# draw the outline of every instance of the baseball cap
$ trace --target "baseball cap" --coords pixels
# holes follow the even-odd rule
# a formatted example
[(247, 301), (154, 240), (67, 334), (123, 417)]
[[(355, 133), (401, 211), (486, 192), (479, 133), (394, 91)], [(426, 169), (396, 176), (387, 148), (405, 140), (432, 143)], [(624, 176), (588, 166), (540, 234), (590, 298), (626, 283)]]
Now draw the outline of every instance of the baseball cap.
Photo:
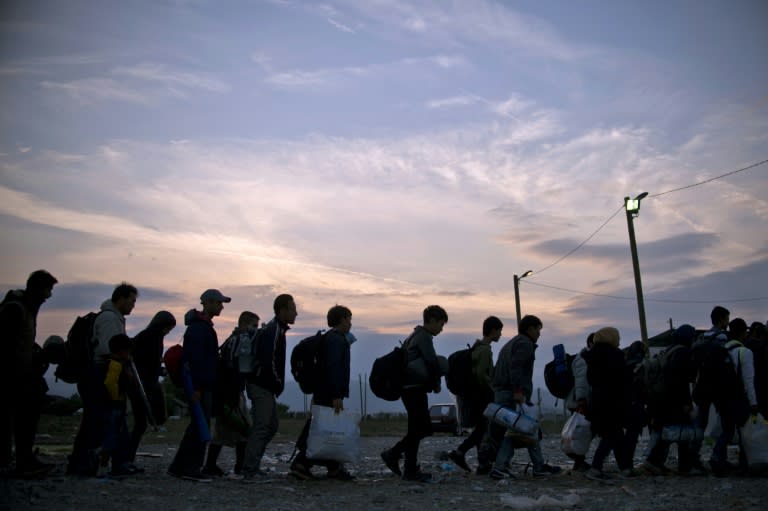
[(231, 302), (231, 298), (223, 295), (219, 290), (215, 289), (208, 289), (202, 293), (200, 299), (202, 304), (209, 301), (214, 301), (227, 303)]

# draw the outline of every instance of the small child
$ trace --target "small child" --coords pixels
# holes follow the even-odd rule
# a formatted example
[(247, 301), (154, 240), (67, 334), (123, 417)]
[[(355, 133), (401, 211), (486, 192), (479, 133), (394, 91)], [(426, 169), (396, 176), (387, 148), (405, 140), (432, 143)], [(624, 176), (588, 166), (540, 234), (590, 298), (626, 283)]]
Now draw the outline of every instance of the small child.
[(240, 343), (255, 335), (260, 319), (258, 315), (249, 311), (245, 311), (240, 314), (237, 326), (230, 336), (220, 348), (220, 353), (214, 402), (214, 408), (216, 417), (212, 440), (208, 446), (207, 457), (202, 473), (207, 476), (220, 477), (228, 474), (216, 464), (223, 446), (235, 447), (235, 459), (234, 478), (240, 475), (243, 464), (249, 429), (252, 425), (243, 393), (245, 382), (234, 366), (234, 356)]
[(111, 457), (112, 469), (109, 473), (110, 476), (121, 476), (132, 475), (141, 471), (128, 462), (128, 455), (130, 447), (130, 438), (126, 418), (126, 396), (130, 387), (136, 385), (135, 376), (131, 369), (131, 354), (133, 346), (132, 340), (126, 334), (119, 334), (112, 337), (109, 341), (110, 353), (104, 383), (106, 402), (104, 422), (105, 426), (105, 435), (100, 458), (101, 467), (106, 466)]

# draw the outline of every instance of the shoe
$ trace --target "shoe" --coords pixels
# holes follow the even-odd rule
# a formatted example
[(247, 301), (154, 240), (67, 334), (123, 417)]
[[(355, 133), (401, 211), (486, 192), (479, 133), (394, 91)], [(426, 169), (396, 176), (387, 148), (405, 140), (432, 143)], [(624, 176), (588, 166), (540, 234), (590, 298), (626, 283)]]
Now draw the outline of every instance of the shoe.
[(508, 468), (500, 469), (494, 467), (490, 470), (489, 475), (490, 478), (496, 480), (501, 480), (507, 478), (516, 479), (516, 477)]
[(532, 470), (533, 477), (547, 477), (552, 475), (556, 475), (562, 472), (562, 468), (557, 466), (552, 466), (548, 464), (544, 464), (539, 470)]
[(215, 466), (206, 466), (202, 469), (201, 473), (207, 476), (214, 477), (222, 477), (226, 475), (226, 472), (218, 466), (214, 465)]
[(429, 473), (422, 472), (418, 466), (413, 470), (408, 470), (406, 469), (401, 478), (401, 479), (405, 481), (422, 482), (432, 482), (432, 475)]
[(399, 476), (403, 475), (399, 466), (399, 462), (400, 456), (396, 456), (391, 450), (386, 450), (381, 453), (381, 457), (384, 462), (389, 469), (395, 474)]
[(585, 474), (585, 477), (591, 480), (600, 481), (607, 481), (611, 479), (601, 470), (594, 468), (590, 468)]
[(128, 463), (124, 465), (126, 469), (132, 472), (132, 474), (140, 474), (145, 473), (145, 469), (137, 466), (132, 463)]
[(625, 479), (637, 477), (641, 474), (639, 472), (632, 468), (626, 468), (628, 469), (624, 469), (620, 470), (619, 475), (620, 478)]
[(727, 463), (719, 462), (715, 460), (710, 460), (709, 463), (711, 470), (712, 474), (716, 477), (721, 478), (726, 476), (728, 471), (728, 467)]
[(203, 483), (207, 483), (212, 482), (212, 479), (204, 475), (200, 472), (179, 472), (168, 469), (168, 474), (179, 479), (197, 482)]
[(572, 470), (578, 472), (583, 472), (581, 473), (588, 471), (591, 467), (590, 463), (584, 462), (576, 462), (573, 467)]
[(110, 471), (106, 474), (110, 477), (116, 478), (120, 478), (133, 475), (136, 473), (129, 469), (127, 465), (125, 464), (118, 467), (115, 467)]
[(470, 468), (466, 462), (465, 456), (461, 453), (455, 450), (451, 450), (447, 455), (450, 460), (456, 465), (467, 472), (471, 472)]
[(479, 465), (475, 471), (476, 475), (489, 475), (492, 470), (493, 466), (489, 464), (485, 464), (483, 465)]
[(640, 465), (640, 469), (648, 474), (656, 476), (660, 476), (665, 475), (669, 473), (669, 469), (662, 465), (657, 465), (647, 460)]
[(315, 479), (311, 472), (310, 468), (300, 463), (295, 462), (290, 465), (289, 474), (299, 479), (304, 480), (308, 480)]
[(342, 481), (353, 481), (357, 478), (353, 475), (344, 468), (340, 468), (336, 470), (329, 471), (327, 475), (328, 479), (332, 479)]

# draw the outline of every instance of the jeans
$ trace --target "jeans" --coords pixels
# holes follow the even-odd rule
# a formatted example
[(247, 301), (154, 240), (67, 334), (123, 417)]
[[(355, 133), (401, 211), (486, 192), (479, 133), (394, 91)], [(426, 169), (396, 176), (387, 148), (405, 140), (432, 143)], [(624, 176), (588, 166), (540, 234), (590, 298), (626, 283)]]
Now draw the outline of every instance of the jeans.
[(104, 382), (105, 366), (95, 366), (88, 369), (87, 374), (77, 385), (78, 392), (82, 400), (83, 408), (80, 426), (74, 441), (72, 453), (69, 458), (68, 473), (74, 473), (82, 475), (96, 475), (97, 467), (97, 451), (102, 447), (104, 438), (104, 417), (106, 410), (106, 404), (104, 394)]
[(472, 422), (475, 426), (472, 432), (460, 445), (457, 449), (460, 454), (465, 454), (474, 447), (477, 447), (479, 453), (481, 444), (488, 428), (488, 420), (484, 417), (483, 413), (488, 403), (484, 401), (480, 401), (473, 404), (471, 410), (472, 418)]
[(602, 470), (604, 462), (608, 455), (613, 451), (619, 470), (631, 468), (631, 460), (628, 459), (627, 452), (626, 439), (623, 430), (619, 429), (604, 432), (594, 453), (593, 458), (592, 467), (598, 470)]
[[(201, 469), (204, 462), (206, 447), (206, 443), (201, 440), (201, 435), (200, 430), (194, 417), (190, 417), (190, 422), (183, 436), (178, 450), (172, 462), (169, 471), (181, 474), (197, 474)], [(206, 422), (210, 428), (210, 422), (212, 407), (212, 393), (209, 391), (203, 391), (200, 395), (200, 404)]]
[(129, 461), (130, 438), (127, 425), (125, 408), (124, 405), (119, 408), (106, 409), (104, 417), (104, 430), (105, 432), (102, 452), (110, 456), (113, 470), (117, 469)]
[(249, 433), (244, 456), (242, 471), (244, 475), (256, 473), (260, 470), (260, 464), (267, 446), (276, 433), (279, 425), (275, 396), (272, 392), (249, 382), (246, 386), (246, 393), (251, 402), (252, 427)]
[(420, 442), (423, 438), (432, 435), (431, 420), (429, 414), (427, 391), (419, 387), (403, 389), (402, 400), (407, 412), (408, 422), (406, 435), (391, 449), (391, 453), (397, 456), (404, 453), (405, 457), (404, 466), (406, 472), (416, 471), (418, 467), (417, 461)]

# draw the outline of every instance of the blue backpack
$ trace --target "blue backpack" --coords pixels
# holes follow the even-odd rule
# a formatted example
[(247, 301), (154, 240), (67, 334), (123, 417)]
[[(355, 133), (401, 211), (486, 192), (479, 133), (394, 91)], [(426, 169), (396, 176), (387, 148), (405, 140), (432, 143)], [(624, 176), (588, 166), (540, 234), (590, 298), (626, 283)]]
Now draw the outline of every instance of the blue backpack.
[(552, 347), (554, 356), (553, 360), (549, 362), (545, 365), (544, 372), (545, 385), (551, 394), (557, 398), (561, 399), (565, 399), (574, 387), (575, 381), (572, 369), (572, 363), (575, 355), (566, 354), (563, 344), (558, 344)]

